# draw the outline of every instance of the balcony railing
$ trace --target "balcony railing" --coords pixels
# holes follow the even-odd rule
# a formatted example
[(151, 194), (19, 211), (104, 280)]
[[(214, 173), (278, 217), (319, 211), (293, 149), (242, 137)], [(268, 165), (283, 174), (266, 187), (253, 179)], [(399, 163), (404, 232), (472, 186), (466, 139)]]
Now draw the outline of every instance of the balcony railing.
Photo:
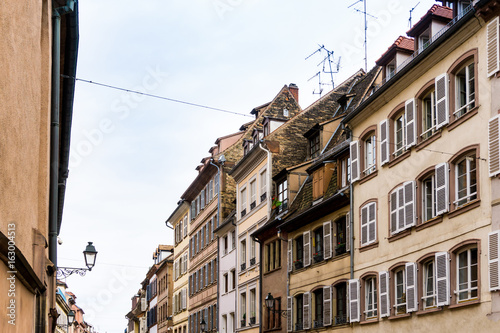
[(253, 201), (250, 205), (250, 210), (253, 210), (256, 206), (256, 201)]
[(343, 325), (347, 323), (347, 315), (342, 315), (338, 316), (335, 316), (335, 319), (334, 324), (337, 325)]
[(295, 325), (295, 331), (299, 331), (303, 329), (303, 323), (301, 322), (297, 323)]
[(246, 214), (246, 209), (243, 209), (241, 212), (241, 217), (243, 218)]
[(314, 321), (313, 326), (315, 328), (319, 328), (324, 327), (323, 320), (324, 319), (321, 319), (317, 321), (316, 320)]
[(250, 261), (250, 266), (251, 266), (255, 265), (256, 261), (256, 260), (255, 256), (254, 258), (251, 258)]
[(246, 263), (242, 263), (241, 266), (241, 271), (245, 270), (246, 268)]
[(266, 199), (267, 195), (266, 191), (265, 193), (263, 193), (260, 197), (262, 203), (265, 199)]
[[(410, 63), (421, 53), (433, 43), (438, 39), (448, 30), (453, 26), (472, 10), (473, 10), (473, 3), (467, 7), (452, 20), (444, 27), (430, 38), (427, 42), (422, 45), (410, 56), (394, 70), (396, 74), (400, 71)], [(383, 79), (379, 85), (375, 87), (374, 92), (383, 86), (387, 82), (391, 80), (394, 76), (394, 74)]]

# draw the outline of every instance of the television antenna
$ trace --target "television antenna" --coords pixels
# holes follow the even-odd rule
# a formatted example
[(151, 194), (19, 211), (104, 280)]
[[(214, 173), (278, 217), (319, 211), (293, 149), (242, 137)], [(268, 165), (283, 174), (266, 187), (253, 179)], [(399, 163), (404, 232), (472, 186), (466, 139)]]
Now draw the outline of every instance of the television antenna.
[(410, 15), (409, 20), (409, 26), (411, 30), (412, 27), (412, 13), (419, 4), (421, 2), (419, 2), (409, 11)]
[[(325, 45), (319, 45), (318, 44), (319, 48), (307, 57), (304, 59), (306, 60), (310, 58), (317, 53), (326, 53), (321, 62), (316, 65), (318, 66), (322, 65), (322, 69), (307, 81), (311, 80), (318, 76), (318, 93), (315, 89), (312, 94), (318, 94), (321, 96), (323, 90), (322, 86), (327, 85), (331, 85), (334, 89), (334, 81), (333, 74), (338, 73), (340, 68), (340, 63), (341, 57), (339, 57), (337, 62), (335, 62), (334, 55), (334, 51), (330, 51), (323, 46)], [(330, 78), (331, 82), (329, 83), (323, 83), (321, 80), (321, 73), (330, 74)], [(332, 63), (334, 64), (335, 70), (332, 67)], [(328, 63), (328, 69), (326, 68)]]
[(354, 8), (352, 9), (356, 11), (363, 14), (364, 16), (364, 43), (365, 55), (364, 59), (365, 65), (365, 72), (367, 72), (367, 16), (371, 17), (375, 19), (379, 19), (377, 17), (367, 13), (366, 8), (366, 0), (359, 0), (347, 7), (350, 8), (354, 6), (360, 2), (363, 2), (364, 5), (363, 10), (357, 9), (358, 8)]

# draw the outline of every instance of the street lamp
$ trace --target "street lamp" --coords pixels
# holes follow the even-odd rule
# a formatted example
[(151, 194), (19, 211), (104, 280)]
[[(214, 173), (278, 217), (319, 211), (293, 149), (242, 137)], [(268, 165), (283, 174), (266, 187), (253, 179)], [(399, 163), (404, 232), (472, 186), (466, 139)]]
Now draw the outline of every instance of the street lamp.
[(287, 316), (287, 310), (277, 310), (273, 309), (274, 307), (274, 298), (271, 293), (268, 293), (268, 294), (265, 299), (265, 305), (268, 310), (275, 313), (279, 313), (282, 317), (286, 318)]
[(71, 309), (68, 313), (67, 320), (68, 326), (71, 326), (73, 323), (75, 319), (75, 312), (72, 310)]
[(200, 327), (202, 332), (206, 332), (206, 323), (203, 318), (200, 323)]
[(87, 268), (83, 268), (61, 267), (57, 267), (57, 278), (65, 278), (75, 273), (81, 276), (85, 276), (87, 271), (91, 271), (95, 264), (97, 252), (95, 248), (92, 243), (93, 242), (88, 242), (88, 244), (83, 252), (85, 261)]

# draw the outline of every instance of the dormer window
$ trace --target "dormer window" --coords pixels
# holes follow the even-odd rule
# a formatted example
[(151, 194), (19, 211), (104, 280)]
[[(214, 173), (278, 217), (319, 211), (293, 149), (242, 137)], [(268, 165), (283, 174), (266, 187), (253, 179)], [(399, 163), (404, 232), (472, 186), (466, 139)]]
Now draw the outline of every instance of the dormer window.
[(284, 108), (283, 111), (283, 116), (285, 117), (289, 117), (289, 112), (287, 108)]
[(263, 137), (267, 137), (269, 135), (270, 131), (270, 120), (269, 118), (265, 118), (263, 122)]
[(249, 140), (244, 140), (243, 145), (243, 149), (244, 155), (247, 155), (249, 152), (253, 147), (253, 141)]
[(471, 1), (458, 1), (457, 11), (457, 15), (459, 15), (459, 16), (463, 14), (467, 8), (468, 7), (471, 5)]
[(309, 138), (309, 144), (310, 154), (311, 158), (315, 158), (315, 157), (319, 156), (320, 150), (320, 139), (319, 132)]
[(419, 35), (418, 40), (418, 44), (417, 46), (419, 50), (423, 50), (428, 47), (431, 33), (429, 28)]
[(386, 67), (386, 76), (388, 79), (394, 76), (396, 69), (396, 63), (395, 59), (389, 63)]

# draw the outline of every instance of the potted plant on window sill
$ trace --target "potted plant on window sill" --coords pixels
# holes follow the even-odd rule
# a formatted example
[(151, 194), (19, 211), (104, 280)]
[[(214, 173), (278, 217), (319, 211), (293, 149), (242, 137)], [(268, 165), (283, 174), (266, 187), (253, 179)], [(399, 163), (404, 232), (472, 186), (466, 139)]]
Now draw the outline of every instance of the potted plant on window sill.
[(315, 263), (319, 262), (323, 260), (323, 253), (319, 252), (317, 252), (313, 254), (313, 256)]
[(252, 313), (251, 317), (250, 318), (250, 323), (251, 325), (255, 324), (256, 320), (255, 313)]
[(241, 325), (241, 327), (245, 327), (246, 325), (246, 315), (245, 312), (242, 316)]
[(336, 253), (336, 255), (338, 255), (342, 254), (346, 252), (346, 244), (344, 243), (338, 243), (335, 249)]
[(299, 269), (303, 268), (303, 264), (302, 260), (296, 260), (295, 259), (294, 264), (295, 269)]

